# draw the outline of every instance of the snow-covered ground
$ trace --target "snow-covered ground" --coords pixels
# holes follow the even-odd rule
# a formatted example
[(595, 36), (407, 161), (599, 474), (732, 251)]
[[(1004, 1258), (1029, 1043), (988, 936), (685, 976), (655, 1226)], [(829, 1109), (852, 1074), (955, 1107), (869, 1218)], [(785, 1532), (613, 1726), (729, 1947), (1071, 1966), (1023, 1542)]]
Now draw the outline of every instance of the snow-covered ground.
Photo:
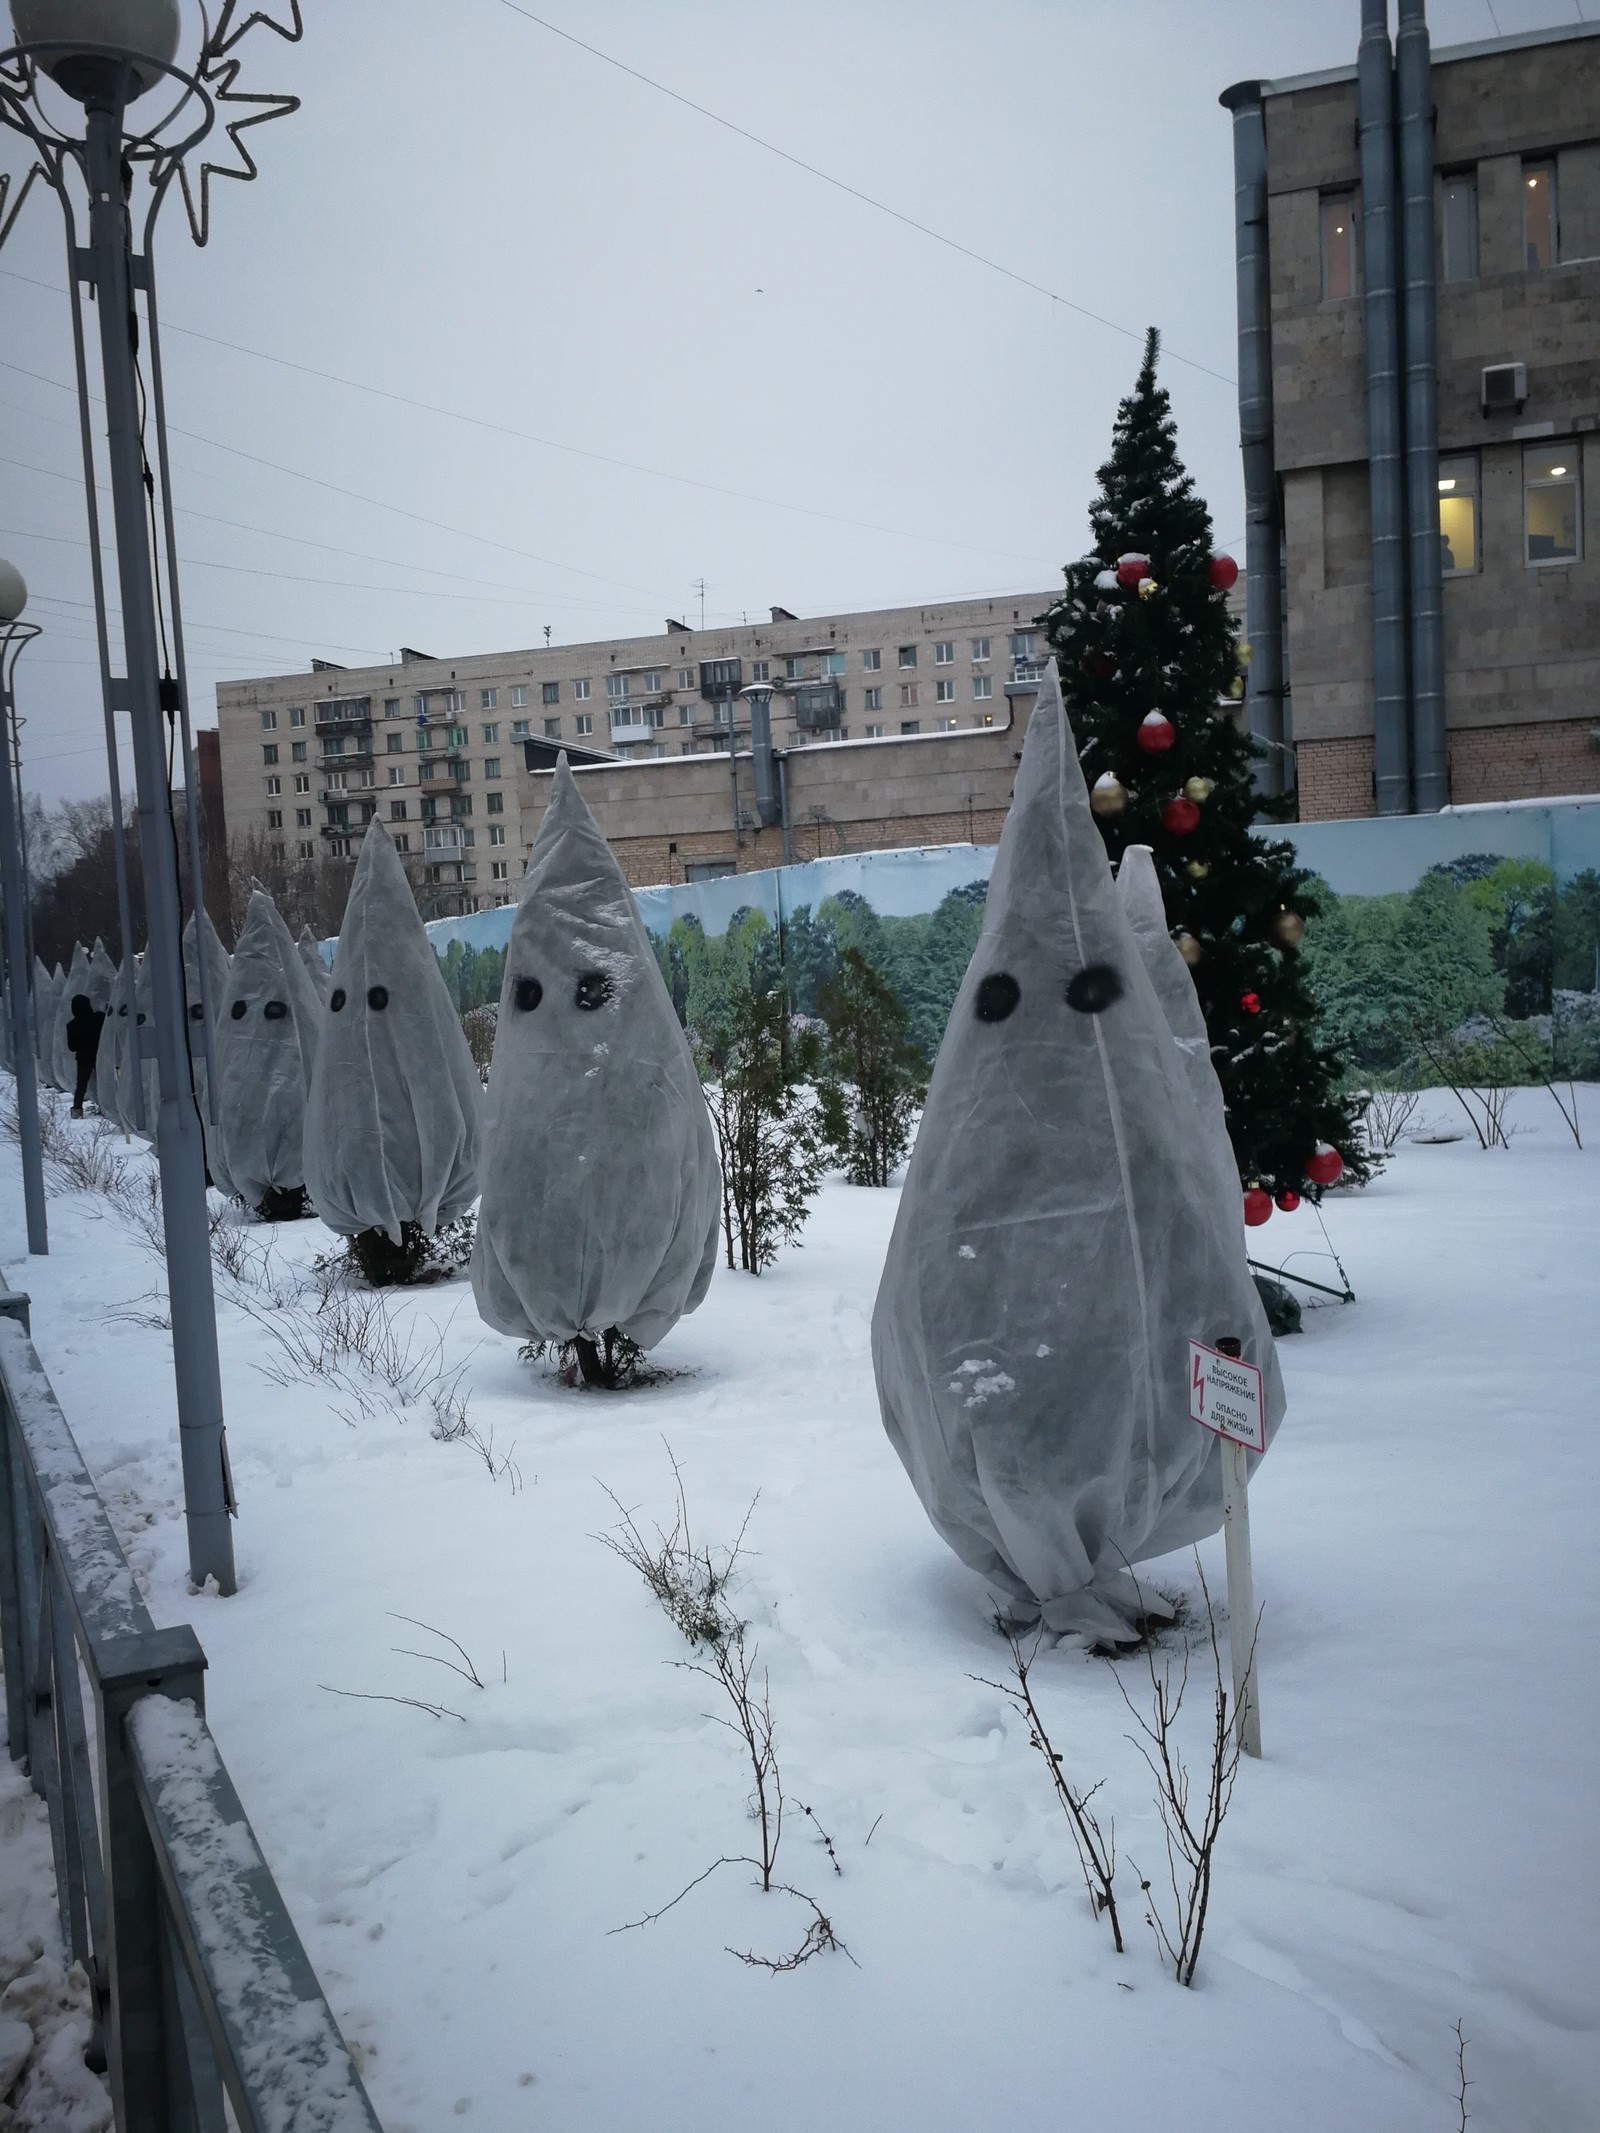
[[(1020, 1722), (975, 1676), (1005, 1669), (984, 1591), (933, 1535), (878, 1425), (868, 1354), (868, 1320), (897, 1196), (831, 1185), (805, 1236), (760, 1282), (725, 1272), (660, 1353), (682, 1377), (619, 1397), (565, 1389), (478, 1323), (464, 1282), (404, 1300), (396, 1315), (440, 1325), (500, 1474), (467, 1444), (435, 1441), (424, 1408), (357, 1410), (349, 1387), (276, 1382), (272, 1305), (220, 1310), (242, 1588), (234, 1599), (188, 1595), (169, 1364), (150, 1251), (92, 1195), (55, 1199), (49, 1262), (25, 1260), (14, 1149), (0, 1147), (0, 1261), (33, 1294), (35, 1339), (160, 1620), (193, 1619), (208, 1653), (210, 1721), (390, 2133), (463, 2122), (494, 2128), (966, 2129), (996, 2123), (1350, 2133), (1457, 2133), (1457, 2020), (1464, 2027), (1472, 2133), (1565, 2133), (1600, 2122), (1600, 1892), (1593, 1804), (1600, 1768), (1592, 1673), (1600, 1623), (1595, 1372), (1600, 1092), (1584, 1089), (1585, 1153), (1540, 1091), (1516, 1096), (1511, 1151), (1409, 1145), (1368, 1192), (1331, 1201), (1327, 1218), (1361, 1302), (1308, 1312), (1305, 1336), (1283, 1343), (1290, 1416), (1252, 1494), (1266, 1759), (1245, 1766), (1222, 1841), (1197, 1989), (1173, 1984), (1143, 1923), (1135, 1870), (1161, 1856), (1149, 1782), (1108, 1666), (1075, 1649), (1041, 1655), (1034, 1684), (1065, 1765), (1116, 1817), (1127, 1955), (1090, 1916), (1066, 1830)], [(622, 1933), (724, 1854), (748, 1852), (747, 1775), (683, 1644), (635, 1576), (593, 1537), (616, 1523), (607, 1487), (645, 1519), (671, 1511), (670, 1444), (701, 1539), (730, 1541), (757, 1493), (737, 1603), (760, 1637), (789, 1802), (779, 1870), (823, 1905), (848, 1950), (779, 1977), (741, 1965), (728, 1947), (780, 1955), (800, 1942), (807, 1914), (727, 1867), (651, 1926)], [(310, 1223), (277, 1233), (281, 1282), (329, 1241)], [(1307, 1210), (1258, 1234), (1266, 1255), (1322, 1243)], [(431, 1662), (457, 1654), (403, 1614), (460, 1640), (485, 1686)], [(1159, 1568), (1169, 1589), (1198, 1590), (1192, 1561)], [(834, 1838), (837, 1876), (799, 1802)], [(460, 1717), (356, 1697), (415, 1697)], [(1205, 1681), (1191, 1695), (1199, 1751)]]

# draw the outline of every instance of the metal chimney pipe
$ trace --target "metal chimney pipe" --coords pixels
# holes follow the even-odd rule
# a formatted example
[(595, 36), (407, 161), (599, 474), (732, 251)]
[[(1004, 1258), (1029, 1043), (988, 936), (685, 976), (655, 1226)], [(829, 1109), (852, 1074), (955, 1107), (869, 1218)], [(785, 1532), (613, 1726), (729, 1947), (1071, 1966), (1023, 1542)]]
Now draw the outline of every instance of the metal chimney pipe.
[(1260, 789), (1276, 795), (1293, 782), (1285, 714), (1281, 526), (1275, 459), (1271, 354), (1267, 166), (1262, 83), (1246, 80), (1224, 91), (1219, 101), (1233, 116), (1240, 435), (1245, 491), (1247, 636), (1251, 651), (1247, 703), (1250, 732), (1266, 752), (1255, 773)]
[(760, 683), (751, 685), (740, 691), (740, 698), (748, 704), (750, 715), (755, 797), (758, 816), (763, 828), (779, 824), (782, 814), (772, 740), (771, 717), (772, 687)]
[(1411, 713), (1410, 729), (1414, 809), (1433, 812), (1448, 804), (1441, 562), (1438, 502), (1438, 410), (1433, 118), (1430, 49), (1424, 0), (1400, 0), (1396, 54), (1404, 306), (1406, 473), (1410, 603)]
[(1370, 474), (1374, 725), (1376, 808), (1380, 816), (1410, 811), (1407, 662), (1406, 535), (1398, 297), (1393, 71), (1386, 0), (1362, 0), (1362, 32), (1358, 58), (1358, 128), (1362, 198), (1362, 241)]

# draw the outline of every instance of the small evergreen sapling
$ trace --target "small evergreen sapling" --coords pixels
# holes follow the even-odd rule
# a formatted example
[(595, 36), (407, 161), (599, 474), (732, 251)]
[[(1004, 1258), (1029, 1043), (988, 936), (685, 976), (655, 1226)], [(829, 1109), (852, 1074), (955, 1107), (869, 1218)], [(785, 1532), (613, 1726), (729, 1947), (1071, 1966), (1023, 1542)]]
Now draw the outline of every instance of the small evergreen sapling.
[(1317, 1013), (1298, 948), (1317, 901), (1289, 843), (1256, 837), (1251, 824), (1280, 812), (1251, 783), (1257, 747), (1230, 714), (1243, 689), (1237, 627), (1226, 600), (1228, 566), (1214, 555), (1210, 516), (1179, 458), (1168, 396), (1155, 382), (1159, 339), (1152, 328), (1134, 391), (1121, 405), (1090, 517), (1093, 551), (1067, 568), (1065, 591), (1043, 620), (1100, 830), (1113, 862), (1133, 843), (1152, 848), (1170, 926), (1193, 974), (1207, 1026), (1241, 1178), (1275, 1193), (1319, 1194), (1305, 1167), (1321, 1142), (1339, 1151), (1346, 1176), (1363, 1181), (1371, 1168), (1359, 1129), (1359, 1105), (1339, 1093), (1343, 1062), (1313, 1033)]
[(823, 1177), (825, 1153), (820, 1112), (810, 1079), (817, 1066), (817, 1039), (795, 1028), (782, 989), (745, 993), (720, 1013), (714, 1024), (690, 1030), (691, 1044), (706, 1092), (721, 1168), (727, 1266), (758, 1274), (772, 1262), (780, 1245), (797, 1241)]
[(853, 1184), (886, 1187), (907, 1152), (916, 1112), (926, 1093), (929, 1070), (922, 1054), (910, 1037), (910, 1015), (894, 989), (858, 948), (842, 949), (834, 976), (818, 991), (817, 1006), (828, 1032), (824, 1050), (828, 1076), (821, 1089), (824, 1130)]

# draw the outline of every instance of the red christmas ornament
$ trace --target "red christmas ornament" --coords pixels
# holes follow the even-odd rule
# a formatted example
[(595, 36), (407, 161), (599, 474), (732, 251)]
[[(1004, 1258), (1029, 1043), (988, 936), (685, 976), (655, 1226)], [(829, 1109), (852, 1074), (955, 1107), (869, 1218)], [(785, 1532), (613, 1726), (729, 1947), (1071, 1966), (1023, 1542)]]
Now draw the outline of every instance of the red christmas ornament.
[(1305, 1165), (1305, 1174), (1310, 1182), (1319, 1187), (1327, 1187), (1337, 1182), (1343, 1171), (1343, 1161), (1337, 1150), (1325, 1143), (1319, 1142)]
[(1275, 1205), (1282, 1212), (1291, 1213), (1298, 1209), (1301, 1203), (1300, 1193), (1286, 1187), (1275, 1196)]
[(1162, 713), (1153, 710), (1145, 716), (1137, 730), (1136, 738), (1141, 751), (1152, 754), (1164, 753), (1172, 748), (1176, 739), (1176, 728)]
[(1241, 1010), (1245, 1013), (1253, 1016), (1261, 1013), (1262, 1005), (1259, 995), (1253, 991), (1247, 991), (1241, 995), (1239, 1003)]
[(1243, 1197), (1244, 1221), (1248, 1227), (1259, 1227), (1270, 1219), (1273, 1209), (1272, 1197), (1257, 1185), (1245, 1190)]
[(1134, 553), (1129, 553), (1117, 558), (1116, 575), (1119, 584), (1128, 589), (1136, 589), (1140, 582), (1150, 574), (1149, 557)]
[(1175, 797), (1164, 804), (1160, 817), (1163, 828), (1171, 834), (1181, 836), (1189, 834), (1198, 826), (1200, 819), (1200, 809), (1194, 802), (1184, 797)]
[(1211, 587), (1225, 592), (1231, 590), (1238, 581), (1239, 571), (1236, 561), (1230, 555), (1220, 554), (1211, 558), (1208, 573)]

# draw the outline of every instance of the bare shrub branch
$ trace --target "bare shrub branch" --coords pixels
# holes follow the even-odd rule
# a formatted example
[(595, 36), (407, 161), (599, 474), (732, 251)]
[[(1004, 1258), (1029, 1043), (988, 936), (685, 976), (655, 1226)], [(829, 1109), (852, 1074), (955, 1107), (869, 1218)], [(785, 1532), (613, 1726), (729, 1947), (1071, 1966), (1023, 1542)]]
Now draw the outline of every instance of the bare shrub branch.
[(410, 1651), (405, 1648), (391, 1648), (404, 1655), (414, 1656), (444, 1665), (480, 1689), (485, 1686), (465, 1648), (452, 1636), (418, 1619), (388, 1610), (390, 1618), (415, 1626), (451, 1645), (465, 1664), (459, 1665), (444, 1656)]
[(349, 1691), (325, 1684), (318, 1684), (320, 1689), (338, 1696), (358, 1700), (387, 1701), (421, 1710), (436, 1718), (447, 1716), (466, 1722), (464, 1715), (448, 1707), (434, 1704), (425, 1700), (402, 1696), (368, 1692)]

